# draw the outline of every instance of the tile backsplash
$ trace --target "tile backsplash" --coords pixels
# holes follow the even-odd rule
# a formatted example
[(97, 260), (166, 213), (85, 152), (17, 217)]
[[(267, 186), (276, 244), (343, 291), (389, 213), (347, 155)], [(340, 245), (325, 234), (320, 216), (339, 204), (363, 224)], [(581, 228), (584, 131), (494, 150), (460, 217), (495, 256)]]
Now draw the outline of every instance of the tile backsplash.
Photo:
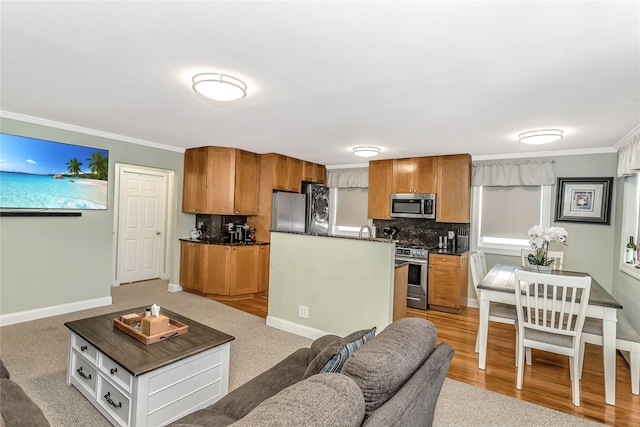
[(377, 237), (383, 237), (383, 229), (386, 227), (396, 227), (398, 231), (396, 238), (402, 244), (422, 245), (428, 247), (437, 247), (439, 236), (447, 236), (447, 231), (454, 231), (457, 235), (459, 229), (463, 229), (468, 237), (471, 224), (465, 223), (443, 223), (432, 220), (409, 218), (397, 218), (393, 220), (374, 220), (374, 224), (377, 228)]
[(201, 231), (204, 239), (219, 240), (225, 240), (228, 236), (225, 225), (229, 223), (238, 224), (244, 224), (247, 220), (246, 216), (219, 215), (201, 214), (197, 214), (194, 226), (196, 229), (201, 222), (202, 224)]

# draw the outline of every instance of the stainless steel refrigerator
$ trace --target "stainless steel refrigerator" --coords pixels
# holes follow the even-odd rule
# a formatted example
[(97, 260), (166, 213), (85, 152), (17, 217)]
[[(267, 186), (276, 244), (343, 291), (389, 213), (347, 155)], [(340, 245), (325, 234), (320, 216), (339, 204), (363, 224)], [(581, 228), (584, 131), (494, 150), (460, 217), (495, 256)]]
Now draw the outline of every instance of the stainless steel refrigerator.
[(305, 233), (306, 213), (306, 194), (275, 191), (272, 196), (272, 214), (271, 231), (281, 231)]

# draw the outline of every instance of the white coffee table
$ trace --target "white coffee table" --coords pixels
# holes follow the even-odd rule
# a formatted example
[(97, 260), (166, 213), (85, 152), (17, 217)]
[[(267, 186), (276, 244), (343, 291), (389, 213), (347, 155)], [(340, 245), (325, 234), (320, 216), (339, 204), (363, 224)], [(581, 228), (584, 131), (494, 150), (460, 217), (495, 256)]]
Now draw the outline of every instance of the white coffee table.
[(199, 409), (207, 407), (228, 393), (230, 343), (234, 337), (167, 310), (161, 313), (190, 326), (188, 333), (146, 346), (113, 326), (113, 320), (123, 314), (145, 311), (143, 306), (127, 310), (65, 323), (70, 330), (67, 377), (67, 384), (75, 386), (112, 424), (119, 426), (160, 426), (165, 425)]

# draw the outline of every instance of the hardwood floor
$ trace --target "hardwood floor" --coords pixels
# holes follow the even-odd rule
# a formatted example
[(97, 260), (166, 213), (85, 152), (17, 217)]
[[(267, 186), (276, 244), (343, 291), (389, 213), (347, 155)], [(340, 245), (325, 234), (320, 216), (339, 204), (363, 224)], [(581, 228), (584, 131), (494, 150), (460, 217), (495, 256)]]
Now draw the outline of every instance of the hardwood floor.
[[(431, 310), (423, 311), (408, 308), (406, 316), (424, 318), (434, 323), (438, 332), (438, 342), (446, 341), (456, 349), (447, 377), (452, 379), (523, 400), (611, 426), (640, 426), (640, 396), (631, 394), (630, 369), (619, 352), (617, 358), (616, 406), (607, 405), (604, 400), (604, 382), (601, 347), (587, 344), (581, 387), (581, 407), (575, 407), (571, 401), (571, 383), (569, 377), (569, 363), (566, 357), (536, 350), (532, 351), (532, 365), (525, 368), (523, 390), (517, 391), (516, 386), (515, 349), (515, 328), (509, 325), (490, 323), (486, 371), (478, 369), (478, 357), (475, 351), (475, 342), (479, 316), (478, 309), (468, 308), (460, 315), (444, 313)], [(268, 307), (268, 298), (263, 296), (248, 300), (218, 301), (225, 304), (261, 317), (266, 318)]]

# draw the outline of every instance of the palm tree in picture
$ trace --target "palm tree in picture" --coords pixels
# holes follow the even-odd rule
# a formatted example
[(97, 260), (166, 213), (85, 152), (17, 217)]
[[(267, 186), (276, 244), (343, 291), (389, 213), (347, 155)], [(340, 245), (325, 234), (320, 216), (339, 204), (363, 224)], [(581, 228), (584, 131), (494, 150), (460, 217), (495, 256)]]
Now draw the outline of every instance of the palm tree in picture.
[(98, 151), (92, 154), (90, 158), (86, 158), (90, 162), (88, 166), (93, 174), (99, 179), (107, 180), (108, 170), (108, 157), (103, 157), (101, 152)]
[(73, 175), (77, 175), (81, 172), (80, 167), (83, 164), (76, 158), (72, 159), (66, 163), (69, 173)]

